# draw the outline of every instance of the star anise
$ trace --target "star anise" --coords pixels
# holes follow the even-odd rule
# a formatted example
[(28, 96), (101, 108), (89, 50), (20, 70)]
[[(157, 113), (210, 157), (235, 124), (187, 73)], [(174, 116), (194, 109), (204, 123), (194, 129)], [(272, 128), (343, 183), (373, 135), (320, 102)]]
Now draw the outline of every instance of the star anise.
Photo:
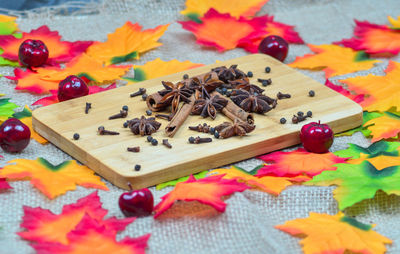
[(219, 132), (220, 137), (224, 138), (228, 138), (234, 136), (244, 136), (248, 133), (249, 133), (255, 129), (255, 125), (249, 123), (241, 120), (239, 119), (235, 119), (233, 124), (230, 122), (225, 122), (215, 127), (215, 130)]
[(249, 91), (252, 89), (256, 92), (260, 94), (265, 90), (255, 85), (249, 83), (249, 79), (246, 77), (242, 77), (244, 78), (234, 80), (229, 82), (232, 86), (232, 88), (239, 89), (243, 89)]
[(140, 117), (142, 118), (135, 118), (131, 120), (128, 121), (128, 126), (132, 132), (136, 135), (140, 135), (142, 136), (146, 135), (150, 135), (155, 132), (160, 128), (161, 124), (162, 123), (157, 122), (154, 117), (148, 118), (147, 119), (143, 116)]
[(224, 84), (224, 82), (218, 79), (218, 75), (214, 72), (208, 72), (210, 73), (206, 73), (204, 76), (196, 77), (192, 78), (189, 87), (190, 89), (195, 90), (202, 91), (203, 88), (207, 90), (207, 92), (211, 92), (215, 90), (218, 87)]
[(212, 69), (213, 72), (214, 70), (217, 74), (220, 80), (221, 80), (226, 83), (228, 83), (228, 81), (230, 81), (241, 78), (246, 77), (246, 74), (237, 68), (237, 65), (231, 65), (228, 69), (226, 66), (222, 66), (215, 68)]
[(228, 100), (224, 98), (217, 95), (215, 95), (211, 97), (209, 96), (204, 96), (201, 98), (196, 100), (192, 110), (192, 114), (196, 115), (200, 115), (204, 118), (208, 116), (210, 116), (213, 120), (217, 117), (216, 116), (217, 111), (221, 111), (227, 104)]
[(277, 103), (277, 100), (261, 94), (259, 94), (252, 89), (248, 91), (242, 89), (233, 90), (233, 91), (230, 97), (232, 101), (240, 107), (247, 112), (254, 112), (262, 114), (267, 112), (271, 110), (276, 107)]
[(186, 87), (184, 83), (183, 82), (179, 82), (175, 84), (171, 83), (173, 82), (168, 82), (162, 81), (162, 85), (163, 85), (165, 89), (157, 92), (162, 96), (163, 96), (161, 100), (160, 99), (160, 103), (168, 105), (171, 104), (171, 109), (172, 113), (176, 113), (178, 109), (179, 103), (182, 101), (186, 103), (190, 103), (190, 99), (188, 98), (192, 95), (192, 90)]

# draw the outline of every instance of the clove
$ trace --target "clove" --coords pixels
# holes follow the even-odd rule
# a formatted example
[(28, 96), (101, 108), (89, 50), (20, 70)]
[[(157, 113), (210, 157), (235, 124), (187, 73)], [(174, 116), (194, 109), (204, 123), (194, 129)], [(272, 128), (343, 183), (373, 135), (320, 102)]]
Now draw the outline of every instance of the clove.
[(169, 142), (168, 139), (163, 139), (162, 142), (163, 145), (169, 148), (172, 148), (172, 146)]
[(156, 114), (155, 117), (158, 118), (164, 119), (169, 121), (173, 118), (174, 114), (168, 114), (170, 115), (162, 114)]
[(120, 110), (120, 113), (113, 115), (109, 117), (109, 120), (120, 118), (126, 118), (128, 114), (128, 111), (126, 110)]
[(146, 89), (144, 88), (139, 88), (139, 89), (138, 91), (131, 94), (130, 93), (130, 97), (134, 97), (145, 94), (146, 93)]
[(207, 143), (212, 142), (212, 138), (200, 138), (199, 136), (195, 138), (193, 137), (191, 137), (188, 139), (189, 143), (196, 144)]
[(305, 120), (306, 120), (307, 116), (301, 115), (294, 115), (292, 119), (292, 123), (296, 124)]
[(271, 84), (272, 82), (272, 80), (270, 79), (260, 79), (260, 78), (256, 80), (262, 84), (262, 86), (266, 86)]
[(210, 126), (205, 123), (203, 124), (204, 125), (200, 124), (196, 126), (189, 126), (188, 128), (191, 130), (199, 132), (208, 133), (210, 132), (211, 126)]
[(85, 113), (86, 114), (88, 114), (89, 110), (90, 108), (91, 110), (91, 103), (86, 102)]
[(118, 135), (121, 133), (113, 131), (105, 130), (104, 126), (99, 126), (98, 129), (98, 134), (101, 135)]
[(140, 152), (140, 147), (138, 146), (134, 147), (129, 147), (128, 146), (127, 151), (132, 152), (136, 152), (134, 153)]
[(279, 100), (289, 98), (291, 98), (291, 95), (290, 94), (286, 94), (279, 92), (278, 91), (277, 97)]

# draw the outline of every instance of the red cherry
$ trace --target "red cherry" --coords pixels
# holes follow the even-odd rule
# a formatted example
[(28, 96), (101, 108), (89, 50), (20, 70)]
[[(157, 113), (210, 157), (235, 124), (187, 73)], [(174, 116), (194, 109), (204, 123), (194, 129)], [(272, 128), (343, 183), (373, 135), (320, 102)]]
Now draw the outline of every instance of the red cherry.
[(286, 40), (279, 36), (275, 35), (271, 35), (263, 39), (260, 43), (258, 48), (258, 52), (266, 54), (271, 56), (283, 62), (287, 56), (289, 45)]
[(333, 132), (331, 128), (326, 124), (321, 124), (320, 122), (316, 123), (317, 122), (311, 122), (311, 123), (304, 125), (301, 130), (300, 134), (300, 138), (303, 144), (304, 148), (310, 152), (317, 153), (324, 153), (328, 152), (333, 142)]
[(27, 39), (20, 45), (19, 50), (19, 60), (21, 64), (30, 67), (37, 67), (42, 65), (45, 64), (48, 58), (49, 54), (49, 52), (46, 46), (42, 41), (38, 40)]
[(76, 76), (72, 75), (70, 75), (59, 83), (58, 92), (58, 100), (60, 101), (64, 101), (84, 96), (88, 95), (89, 91), (89, 89), (86, 83), (80, 78)]
[(28, 126), (23, 123), (19, 120), (14, 118), (10, 118), (3, 123), (0, 127), (0, 146), (5, 152), (14, 153), (20, 152), (27, 147), (30, 141), (31, 132)]
[(138, 190), (133, 190), (130, 184), (131, 192), (126, 192), (121, 195), (119, 199), (119, 206), (124, 215), (128, 217), (136, 217), (147, 216), (151, 214), (153, 210), (154, 202), (152, 193), (146, 188)]

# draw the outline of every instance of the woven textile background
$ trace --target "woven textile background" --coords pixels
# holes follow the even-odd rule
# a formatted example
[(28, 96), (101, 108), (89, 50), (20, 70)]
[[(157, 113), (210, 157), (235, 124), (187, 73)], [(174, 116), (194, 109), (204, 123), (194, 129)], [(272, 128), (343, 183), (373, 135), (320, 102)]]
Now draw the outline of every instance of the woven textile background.
[[(151, 217), (138, 219), (119, 235), (118, 240), (128, 235), (133, 237), (151, 233), (148, 253), (301, 253), (299, 240), (273, 228), (273, 226), (295, 218), (307, 217), (309, 212), (337, 214), (337, 203), (332, 197), (332, 187), (308, 187), (294, 186), (286, 189), (277, 197), (262, 192), (250, 191), (235, 194), (226, 201), (228, 205), (225, 213), (220, 214), (209, 207), (192, 203), (178, 203), (159, 220), (155, 220)], [(7, 12), (19, 16), (18, 23), (21, 30), (26, 31), (45, 24), (51, 29), (58, 30), (65, 40), (105, 40), (107, 35), (128, 20), (142, 24), (146, 28), (151, 28), (161, 24), (172, 23), (161, 40), (162, 46), (143, 55), (136, 63), (141, 64), (159, 57), (164, 60), (176, 59), (208, 64), (245, 55), (245, 51), (240, 49), (219, 53), (213, 50), (205, 49), (195, 43), (194, 35), (182, 29), (176, 21), (185, 19), (179, 13), (184, 7), (184, 0), (109, 0), (99, 4), (92, 2), (74, 2), (66, 6), (54, 8), (43, 8), (28, 12)], [(387, 15), (396, 16), (400, 14), (400, 0), (329, 0), (270, 0), (259, 13), (274, 15), (276, 21), (294, 25), (306, 43), (323, 44), (351, 37), (354, 24), (353, 19), (366, 20), (374, 23), (383, 24), (387, 22)], [(59, 214), (63, 205), (71, 203), (93, 192), (93, 189), (78, 187), (76, 191), (71, 191), (51, 201), (25, 181), (11, 182), (14, 190), (0, 194), (0, 254), (34, 253), (33, 249), (16, 235), (23, 215), (23, 206), (41, 207)], [(395, 241), (388, 249), (388, 253), (400, 253), (400, 197), (378, 193), (374, 199), (361, 202), (346, 210), (347, 215), (354, 216), (362, 222), (377, 224), (376, 231)], [(72, 158), (52, 145), (41, 145), (33, 140), (22, 154), (13, 155), (1, 153), (5, 158), (0, 161), (0, 167), (11, 159), (22, 158), (34, 159), (38, 157), (43, 157), (56, 164)], [(13, 83), (2, 77), (0, 81), (0, 92), (11, 97), (13, 102), (21, 106), (20, 111), (25, 104), (30, 105), (41, 97), (15, 91)], [(105, 208), (109, 210), (109, 216), (122, 217), (117, 202), (122, 190), (108, 183), (109, 191), (98, 191)], [(371, 143), (358, 132), (351, 137), (336, 138), (331, 151), (345, 149), (348, 142), (366, 146)], [(292, 62), (296, 56), (301, 56), (311, 51), (304, 45), (291, 45), (286, 63)], [(382, 75), (388, 60), (384, 61), (369, 71), (360, 72), (346, 76), (364, 75), (371, 73)], [(262, 163), (254, 158), (236, 164), (248, 170)], [(169, 192), (171, 187), (158, 191), (152, 188), (156, 203), (160, 202), (160, 197)], [(304, 72), (321, 83), (325, 81), (323, 72)], [(8, 67), (0, 67), (0, 75), (11, 75), (13, 69)], [(70, 14), (71, 7), (75, 7)], [(399, 57), (393, 59), (399, 61)]]

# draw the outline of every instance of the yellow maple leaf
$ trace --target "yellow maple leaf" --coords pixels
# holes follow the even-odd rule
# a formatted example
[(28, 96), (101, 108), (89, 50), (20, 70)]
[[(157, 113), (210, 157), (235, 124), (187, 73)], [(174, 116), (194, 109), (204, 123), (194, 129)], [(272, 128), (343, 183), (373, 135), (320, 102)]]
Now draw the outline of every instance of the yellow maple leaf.
[(269, 0), (249, 0), (245, 1), (241, 0), (217, 0), (219, 1), (211, 0), (186, 0), (186, 9), (180, 12), (182, 14), (190, 18), (195, 20), (204, 15), (209, 9), (213, 8), (221, 13), (230, 13), (230, 15), (238, 18), (241, 16), (245, 17), (254, 16), (262, 7)]
[(332, 253), (347, 253), (346, 251), (368, 254), (383, 254), (386, 250), (385, 244), (392, 244), (391, 240), (383, 236), (372, 230), (375, 225), (364, 224), (350, 217), (345, 216), (341, 211), (335, 215), (321, 214), (310, 212), (309, 217), (286, 221), (285, 224), (274, 226), (278, 229), (295, 236), (303, 237), (304, 239), (300, 241), (305, 254)]
[(390, 16), (388, 16), (388, 19), (393, 29), (400, 29), (400, 16), (397, 17), (397, 19), (395, 19)]
[(120, 66), (103, 66), (102, 62), (91, 57), (86, 54), (81, 54), (81, 55), (73, 59), (66, 64), (66, 68), (62, 69), (57, 69), (39, 68), (36, 70), (40, 76), (41, 80), (60, 81), (70, 75), (85, 76), (88, 80), (100, 83), (109, 82), (113, 81), (118, 79), (126, 73), (131, 67), (126, 65)]
[(400, 156), (389, 156), (381, 155), (376, 157), (368, 158), (368, 155), (360, 155), (360, 158), (356, 159), (349, 160), (345, 163), (354, 164), (359, 164), (363, 162), (365, 160), (369, 161), (372, 165), (374, 165), (377, 170), (381, 170), (388, 167), (396, 166), (400, 165)]
[(7, 165), (0, 170), (0, 178), (5, 178), (9, 180), (30, 180), (33, 185), (49, 198), (52, 199), (70, 190), (74, 190), (77, 184), (86, 187), (108, 190), (105, 184), (100, 179), (100, 177), (95, 175), (93, 171), (87, 167), (79, 164), (75, 160), (66, 161), (56, 166), (42, 158), (37, 158), (36, 160), (20, 159), (10, 160)]
[(254, 189), (258, 189), (263, 191), (274, 195), (278, 195), (288, 186), (292, 185), (290, 178), (286, 177), (278, 177), (272, 176), (256, 177), (250, 174), (248, 174), (238, 169), (234, 166), (228, 168), (221, 168), (210, 171), (207, 175), (224, 175), (223, 178), (236, 180), (239, 182), (243, 182)]
[(96, 59), (107, 64), (114, 64), (128, 61), (134, 59), (139, 59), (139, 55), (151, 49), (158, 47), (162, 45), (158, 40), (168, 28), (169, 24), (165, 25), (160, 25), (153, 29), (142, 30), (142, 28), (138, 23), (133, 24), (128, 21), (121, 27), (116, 29), (114, 33), (108, 34), (108, 40), (105, 42), (97, 42), (91, 45), (87, 50), (87, 54)]
[(361, 52), (354, 51), (353, 49), (339, 46), (337, 45), (314, 45), (308, 44), (309, 48), (316, 54), (307, 54), (300, 57), (296, 57), (295, 61), (288, 66), (296, 68), (312, 70), (317, 71), (324, 70), (326, 78), (334, 76), (341, 75), (363, 70), (367, 70), (373, 67), (375, 63), (382, 62), (378, 60), (373, 60), (369, 59), (365, 53)]
[(365, 94), (370, 95), (360, 103), (363, 107), (363, 109), (370, 112), (373, 111), (384, 111), (388, 110), (393, 107), (397, 107), (398, 110), (400, 110), (400, 63), (392, 61), (389, 61), (389, 65), (385, 71), (386, 75), (384, 76), (377, 76), (370, 74), (366, 76), (362, 76), (341, 80), (339, 81), (347, 84), (348, 88), (353, 91), (359, 94)]
[(372, 119), (365, 123), (365, 126), (369, 126), (367, 127), (371, 132), (372, 140), (370, 141), (375, 142), (384, 139), (395, 137), (400, 133), (400, 116), (396, 114), (389, 112), (384, 112), (383, 116)]
[[(134, 71), (134, 78), (123, 78), (126, 80), (130, 81), (134, 83), (138, 82), (168, 75), (189, 69), (198, 67), (203, 66), (203, 64), (199, 64), (188, 61), (181, 62), (175, 59), (168, 61), (164, 61), (159, 58), (155, 59), (155, 60), (147, 62), (143, 65), (133, 65)], [(131, 84), (133, 83), (128, 83)]]

